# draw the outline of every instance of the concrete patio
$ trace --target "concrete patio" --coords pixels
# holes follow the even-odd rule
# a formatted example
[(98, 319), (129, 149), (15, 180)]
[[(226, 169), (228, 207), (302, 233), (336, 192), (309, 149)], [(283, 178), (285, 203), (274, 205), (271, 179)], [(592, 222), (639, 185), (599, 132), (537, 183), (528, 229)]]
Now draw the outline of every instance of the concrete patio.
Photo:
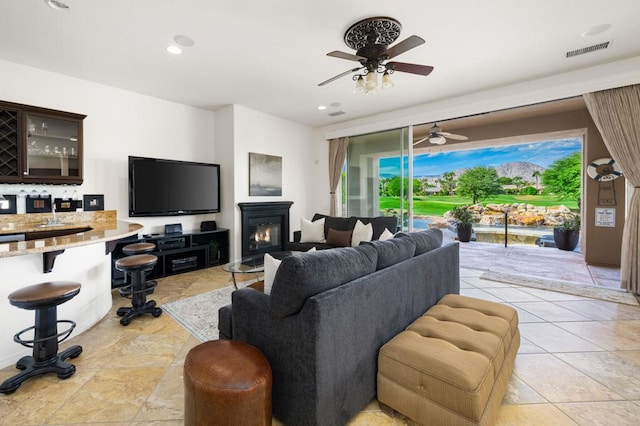
[[(472, 241), (467, 243), (460, 243), (460, 264), (461, 268), (485, 271), (489, 271), (533, 277), (538, 277), (552, 280), (565, 281), (580, 284), (620, 289), (620, 267), (587, 265), (582, 254), (578, 250), (572, 252), (560, 250), (556, 248), (514, 244), (504, 247), (504, 244), (485, 243)], [(445, 231), (445, 239), (451, 241), (455, 238), (454, 233)]]

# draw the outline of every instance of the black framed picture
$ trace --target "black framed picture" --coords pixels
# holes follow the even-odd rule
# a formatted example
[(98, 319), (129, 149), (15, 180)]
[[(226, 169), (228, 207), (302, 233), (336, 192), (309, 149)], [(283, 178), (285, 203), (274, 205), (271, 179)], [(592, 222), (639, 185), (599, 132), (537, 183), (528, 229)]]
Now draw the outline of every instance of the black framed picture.
[(83, 207), (84, 211), (100, 211), (104, 210), (104, 194), (88, 194), (83, 196)]
[(79, 208), (82, 208), (82, 200), (74, 200), (70, 199), (54, 198), (54, 204), (57, 212), (70, 212), (75, 211)]
[(52, 200), (50, 195), (44, 196), (26, 196), (26, 213), (48, 213), (52, 211)]
[(16, 195), (3, 195), (0, 200), (0, 214), (16, 214), (17, 212)]

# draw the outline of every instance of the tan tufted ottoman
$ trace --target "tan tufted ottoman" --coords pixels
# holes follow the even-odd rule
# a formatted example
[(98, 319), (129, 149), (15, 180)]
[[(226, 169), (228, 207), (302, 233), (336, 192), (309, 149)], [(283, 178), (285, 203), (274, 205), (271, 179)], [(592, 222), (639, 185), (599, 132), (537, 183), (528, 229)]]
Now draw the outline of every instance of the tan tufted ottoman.
[(258, 349), (243, 342), (228, 340), (216, 340), (203, 343), (191, 349), (184, 362), (185, 409), (184, 413), (185, 425), (244, 425), (272, 425), (271, 407), (272, 373), (268, 361)]
[(494, 423), (511, 375), (520, 342), (517, 311), (509, 306), (459, 295), (448, 295), (381, 348), (378, 359), (377, 396), (381, 403), (423, 425), (485, 425)]

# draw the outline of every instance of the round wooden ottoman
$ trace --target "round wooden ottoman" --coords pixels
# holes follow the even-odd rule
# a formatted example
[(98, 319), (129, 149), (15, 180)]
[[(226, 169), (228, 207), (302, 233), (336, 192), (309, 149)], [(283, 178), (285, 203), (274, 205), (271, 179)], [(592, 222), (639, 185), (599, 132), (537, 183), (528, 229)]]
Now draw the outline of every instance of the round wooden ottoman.
[(187, 355), (184, 365), (185, 406), (184, 415), (184, 425), (272, 425), (271, 409), (272, 375), (271, 368), (265, 356), (256, 348), (245, 343), (231, 340), (216, 340), (203, 343), (191, 349)]

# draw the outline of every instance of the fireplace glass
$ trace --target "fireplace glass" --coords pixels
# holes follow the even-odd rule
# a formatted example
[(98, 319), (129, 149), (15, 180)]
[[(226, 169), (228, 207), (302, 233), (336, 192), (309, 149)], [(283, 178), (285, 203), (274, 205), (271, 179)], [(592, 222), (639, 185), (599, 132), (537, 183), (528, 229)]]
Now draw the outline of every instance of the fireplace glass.
[(273, 223), (269, 224), (249, 225), (249, 252), (266, 249), (273, 247), (279, 247), (281, 244), (281, 232), (279, 223)]

